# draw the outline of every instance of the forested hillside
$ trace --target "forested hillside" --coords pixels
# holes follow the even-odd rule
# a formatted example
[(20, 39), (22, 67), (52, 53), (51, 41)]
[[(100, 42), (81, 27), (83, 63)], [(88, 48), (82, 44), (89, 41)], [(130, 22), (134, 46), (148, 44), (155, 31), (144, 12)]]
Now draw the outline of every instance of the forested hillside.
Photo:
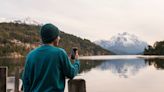
[(157, 42), (152, 46), (149, 45), (148, 48), (145, 49), (144, 54), (147, 55), (164, 55), (164, 41), (161, 41)]
[[(0, 23), (0, 57), (5, 56), (10, 56), (17, 57), (24, 56), (31, 50), (35, 48), (41, 44), (41, 43), (39, 35), (40, 26), (32, 25), (23, 24), (13, 23)], [(61, 33), (61, 38), (60, 47), (64, 48), (68, 53), (69, 54), (71, 47), (78, 47), (80, 56), (81, 55), (107, 55), (112, 54), (112, 53), (108, 51), (93, 43), (86, 39), (82, 39), (73, 35), (62, 32)]]

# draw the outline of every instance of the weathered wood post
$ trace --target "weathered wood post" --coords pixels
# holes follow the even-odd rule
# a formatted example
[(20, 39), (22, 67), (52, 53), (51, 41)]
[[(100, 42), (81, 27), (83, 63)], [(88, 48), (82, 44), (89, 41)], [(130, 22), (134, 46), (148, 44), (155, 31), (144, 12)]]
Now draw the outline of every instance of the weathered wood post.
[(0, 92), (6, 92), (7, 88), (7, 83), (6, 85), (7, 79), (8, 68), (6, 67), (0, 67)]
[(15, 91), (13, 92), (19, 92), (19, 67), (16, 68), (15, 77)]
[(85, 80), (83, 79), (72, 79), (74, 80), (69, 80), (68, 83), (68, 92), (86, 92), (86, 87)]

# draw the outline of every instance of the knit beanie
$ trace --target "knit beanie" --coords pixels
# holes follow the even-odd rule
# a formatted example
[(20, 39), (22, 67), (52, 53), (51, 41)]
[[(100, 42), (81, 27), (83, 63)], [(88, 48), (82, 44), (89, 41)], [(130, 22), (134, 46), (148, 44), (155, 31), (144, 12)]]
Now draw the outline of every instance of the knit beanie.
[(50, 43), (51, 42), (58, 37), (60, 32), (58, 28), (54, 25), (49, 23), (50, 24), (46, 24), (41, 27), (41, 33), (40, 31), (41, 38), (43, 43)]

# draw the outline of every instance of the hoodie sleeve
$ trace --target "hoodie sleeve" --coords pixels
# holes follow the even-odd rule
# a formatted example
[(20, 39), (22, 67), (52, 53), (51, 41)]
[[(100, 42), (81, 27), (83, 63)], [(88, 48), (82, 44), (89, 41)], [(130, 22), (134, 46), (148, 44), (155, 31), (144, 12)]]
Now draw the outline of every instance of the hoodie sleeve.
[(60, 58), (62, 66), (62, 69), (65, 76), (71, 79), (73, 79), (78, 73), (80, 68), (80, 64), (79, 60), (75, 60), (73, 65), (70, 60), (71, 59), (69, 59), (67, 54), (66, 54), (65, 50), (62, 50), (60, 53)]
[(22, 78), (23, 82), (23, 86), (24, 92), (29, 92), (30, 90), (30, 72), (29, 68), (30, 70), (29, 66), (30, 67), (28, 63), (28, 59), (26, 59), (25, 69), (24, 70)]

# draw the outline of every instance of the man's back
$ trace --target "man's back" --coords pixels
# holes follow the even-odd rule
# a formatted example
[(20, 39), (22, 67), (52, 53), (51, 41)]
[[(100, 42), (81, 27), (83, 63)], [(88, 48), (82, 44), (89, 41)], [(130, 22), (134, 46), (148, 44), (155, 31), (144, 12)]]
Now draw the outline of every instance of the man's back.
[(72, 78), (78, 73), (79, 69), (79, 62), (77, 59), (73, 65), (71, 64), (65, 51), (62, 49), (49, 45), (43, 45), (38, 48), (30, 52), (27, 57), (26, 62), (25, 71), (23, 79), (24, 84), (25, 92), (62, 92), (64, 91), (65, 83), (65, 76)]

